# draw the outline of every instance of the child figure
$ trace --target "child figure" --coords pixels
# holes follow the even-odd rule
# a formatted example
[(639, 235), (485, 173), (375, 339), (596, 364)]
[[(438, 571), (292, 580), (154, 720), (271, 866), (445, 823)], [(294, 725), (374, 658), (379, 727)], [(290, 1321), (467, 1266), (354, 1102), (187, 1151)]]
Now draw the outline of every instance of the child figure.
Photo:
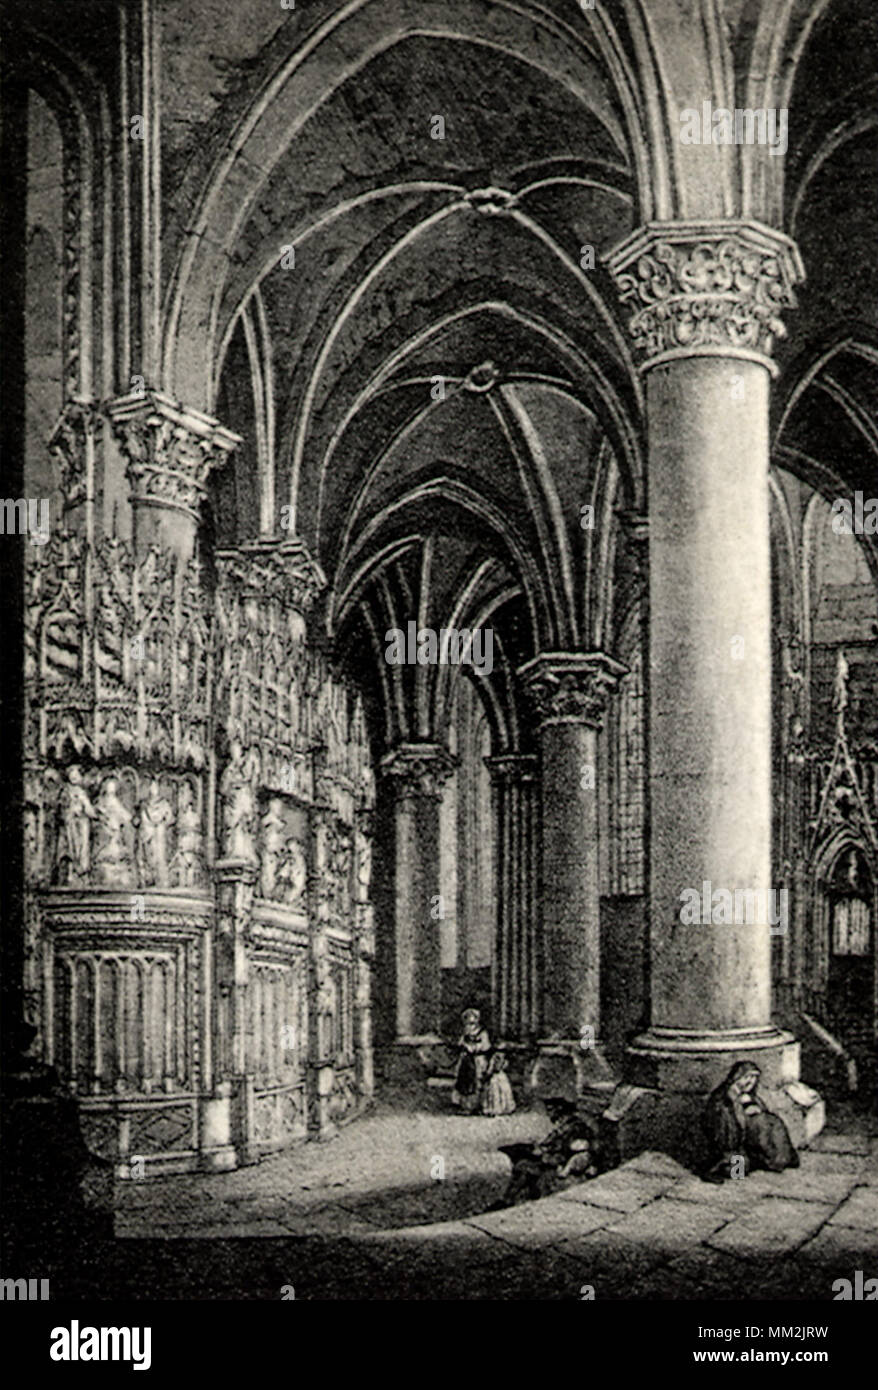
[(514, 1113), (516, 1107), (513, 1093), (506, 1069), (507, 1065), (506, 1055), (499, 1049), (490, 1058), (482, 1102), (482, 1113), (487, 1116), (500, 1116)]
[(482, 1026), (479, 1010), (471, 1008), (462, 1011), (463, 1032), (458, 1043), (458, 1061), (451, 1101), (466, 1113), (471, 1114), (478, 1110), (484, 1081), (488, 1065), (488, 1054), (491, 1050), (491, 1043), (487, 1030)]

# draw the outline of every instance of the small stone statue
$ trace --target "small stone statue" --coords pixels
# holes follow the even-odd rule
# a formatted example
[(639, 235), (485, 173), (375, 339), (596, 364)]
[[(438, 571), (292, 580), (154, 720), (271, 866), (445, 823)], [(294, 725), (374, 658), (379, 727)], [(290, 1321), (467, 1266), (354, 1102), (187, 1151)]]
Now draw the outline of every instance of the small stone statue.
[(174, 820), (174, 812), (170, 801), (163, 796), (158, 779), (154, 778), (150, 780), (148, 796), (139, 806), (138, 846), (143, 885), (165, 887), (168, 883), (169, 868), (168, 861), (168, 829)]
[(278, 877), (284, 850), (285, 826), (280, 799), (272, 798), (261, 821), (262, 838), (261, 893), (264, 899), (273, 899), (276, 892)]
[(849, 676), (849, 666), (844, 651), (840, 648), (837, 656), (836, 673), (833, 694), (833, 709), (837, 716), (839, 727), (842, 728), (844, 723), (844, 714), (849, 702), (849, 692), (848, 688)]
[(358, 902), (363, 903), (368, 901), (371, 878), (371, 865), (372, 849), (370, 837), (359, 827), (355, 833), (357, 882), (356, 889), (356, 897)]
[(332, 838), (330, 860), (330, 870), (332, 885), (332, 896), (334, 912), (340, 920), (346, 921), (350, 915), (351, 895), (350, 869), (351, 863), (351, 841), (349, 836), (343, 833), (333, 833)]
[(321, 1058), (332, 1056), (335, 1030), (336, 993), (329, 953), (329, 943), (325, 931), (317, 930), (312, 938), (312, 953), (316, 990), (315, 1002), (318, 1022), (318, 1045)]
[(307, 866), (305, 856), (301, 846), (294, 838), (288, 838), (285, 843), (277, 874), (277, 892), (280, 900), (289, 905), (297, 905), (304, 895), (307, 879)]
[(363, 763), (360, 780), (360, 803), (363, 808), (370, 809), (375, 805), (375, 779), (373, 770), (367, 754), (367, 760)]
[(238, 740), (233, 740), (230, 760), (222, 776), (221, 787), (225, 834), (225, 856), (231, 860), (255, 860), (254, 834), (256, 813), (255, 808), (255, 784), (258, 773), (258, 755), (251, 749), (245, 757), (241, 744)]
[(81, 884), (87, 881), (91, 865), (91, 822), (96, 819), (97, 814), (84, 785), (80, 768), (74, 764), (68, 770), (67, 783), (63, 790), (61, 800), (61, 821), (57, 853), (57, 864), (60, 882), (64, 884)]
[(355, 971), (355, 1001), (356, 1007), (362, 1010), (369, 1010), (371, 1006), (371, 980), (372, 976), (371, 963), (369, 959), (360, 954), (356, 956)]
[(128, 829), (132, 820), (131, 814), (118, 795), (118, 784), (115, 777), (108, 777), (102, 785), (97, 803), (97, 810), (103, 842), (94, 859), (102, 882), (106, 886), (130, 886), (132, 875), (132, 859), (128, 839)]
[(193, 887), (199, 883), (201, 875), (201, 854), (202, 844), (200, 816), (195, 806), (193, 790), (189, 782), (183, 782), (179, 795), (177, 847), (173, 862), (173, 866), (177, 885), (181, 887)]

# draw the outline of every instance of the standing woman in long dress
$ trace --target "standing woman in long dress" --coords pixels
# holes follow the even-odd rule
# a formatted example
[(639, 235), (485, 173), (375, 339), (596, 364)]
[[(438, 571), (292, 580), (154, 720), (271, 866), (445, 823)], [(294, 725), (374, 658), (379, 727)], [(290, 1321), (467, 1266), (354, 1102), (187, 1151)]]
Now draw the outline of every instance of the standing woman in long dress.
[(480, 1012), (476, 1009), (472, 1008), (462, 1011), (463, 1031), (458, 1043), (459, 1055), (451, 1101), (466, 1113), (473, 1113), (478, 1109), (488, 1064), (488, 1055), (491, 1051), (491, 1043), (487, 1030), (481, 1026)]

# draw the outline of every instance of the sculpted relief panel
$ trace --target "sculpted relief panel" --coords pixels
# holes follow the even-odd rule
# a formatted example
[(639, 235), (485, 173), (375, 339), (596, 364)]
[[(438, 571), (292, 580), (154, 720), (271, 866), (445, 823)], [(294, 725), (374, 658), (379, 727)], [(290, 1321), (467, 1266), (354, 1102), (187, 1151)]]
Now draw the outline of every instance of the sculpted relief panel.
[[(350, 1085), (356, 1059), (360, 1100), (371, 1092), (369, 830), (374, 785), (362, 707), (307, 642), (304, 612), (323, 579), (298, 542), (262, 543), (219, 554), (211, 581), (199, 562), (115, 539), (90, 541), (70, 531), (28, 555), (27, 696), (29, 707), (25, 780), (25, 858), (29, 888), (26, 991), (53, 1063), (88, 1106), (113, 1105), (113, 1097), (175, 1093), (192, 1081), (180, 1058), (214, 1057), (206, 1085), (254, 1086), (253, 1107), (236, 1102), (231, 1109), (260, 1132), (237, 1135), (239, 1156), (302, 1134), (308, 1112), (327, 1123), (326, 1104), (311, 1108), (307, 1087), (333, 1088)], [(204, 899), (205, 956), (184, 961), (168, 936), (168, 893)], [(191, 1004), (192, 981), (204, 970), (212, 1005), (205, 1014)], [(358, 1113), (355, 1095), (342, 1107), (345, 1115)], [(287, 1050), (284, 1029), (295, 1034), (295, 1048)]]
[(58, 530), (46, 546), (32, 548), (27, 573), (26, 676), (32, 716), (26, 727), (26, 750), (29, 757), (61, 762), (73, 758), (105, 759), (127, 757), (201, 769), (208, 758), (210, 621), (202, 586), (202, 567), (196, 558), (184, 563), (156, 546), (137, 558), (130, 542), (108, 537), (89, 546), (80, 535)]
[[(357, 809), (374, 804), (374, 784), (362, 708), (331, 674), (323, 656), (307, 648), (303, 613), (293, 606), (317, 579), (289, 544), (221, 555), (216, 593), (208, 593), (199, 561), (181, 561), (155, 547), (136, 557), (130, 543), (112, 538), (90, 545), (74, 533), (61, 533), (29, 555), (27, 646), (28, 720), (26, 826), (30, 878), (56, 884), (194, 888), (202, 885), (210, 857), (205, 774), (215, 765), (217, 794), (215, 858), (262, 863), (263, 896), (287, 903), (301, 899), (305, 833), (283, 833), (284, 805), (323, 805), (339, 823), (352, 826)], [(208, 731), (218, 730), (216, 752)]]
[(192, 774), (158, 774), (132, 767), (86, 770), (75, 762), (65, 769), (49, 769), (40, 785), (32, 778), (27, 806), (30, 830), (27, 861), (30, 877), (61, 887), (103, 886), (109, 888), (201, 888), (206, 881), (201, 780)]
[(296, 909), (304, 909), (307, 883), (307, 858), (303, 839), (302, 818), (279, 797), (270, 797), (261, 818), (261, 867), (259, 884), (261, 895), (265, 900), (281, 903)]

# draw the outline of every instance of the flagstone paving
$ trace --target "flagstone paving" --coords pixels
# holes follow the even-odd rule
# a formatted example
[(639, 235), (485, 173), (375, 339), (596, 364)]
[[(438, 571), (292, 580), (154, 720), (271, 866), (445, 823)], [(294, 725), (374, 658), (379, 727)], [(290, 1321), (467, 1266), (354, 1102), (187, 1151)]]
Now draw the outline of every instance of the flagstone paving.
[[(720, 1185), (706, 1184), (664, 1153), (645, 1153), (614, 1170), (547, 1198), (504, 1210), (488, 1210), (503, 1192), (510, 1168), (497, 1145), (540, 1136), (549, 1125), (540, 1111), (489, 1120), (455, 1115), (373, 1114), (325, 1144), (310, 1144), (235, 1173), (116, 1184), (116, 1236), (139, 1247), (158, 1238), (179, 1266), (183, 1249), (202, 1298), (279, 1298), (281, 1287), (294, 1286), (298, 1299), (583, 1299), (687, 1299), (831, 1299), (834, 1279), (878, 1275), (878, 1123), (861, 1117), (850, 1133), (825, 1133), (801, 1157), (801, 1168), (782, 1174), (759, 1173)], [(225, 1258), (231, 1248), (245, 1258)]]

